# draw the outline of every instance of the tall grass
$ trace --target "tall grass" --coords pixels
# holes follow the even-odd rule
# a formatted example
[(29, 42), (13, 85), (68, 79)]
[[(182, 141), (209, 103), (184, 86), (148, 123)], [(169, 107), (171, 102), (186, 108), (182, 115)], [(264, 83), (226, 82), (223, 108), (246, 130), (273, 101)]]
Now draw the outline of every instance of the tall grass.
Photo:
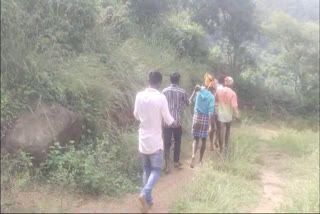
[(319, 146), (319, 138), (318, 133), (313, 132), (309, 130), (307, 131), (300, 132), (293, 130), (285, 129), (281, 130), (281, 131), (277, 137), (273, 138), (270, 144), (275, 151), (283, 152), (294, 158), (301, 157), (306, 157), (313, 153), (313, 152), (318, 150)]
[(32, 166), (31, 157), (27, 154), (21, 151), (20, 151), (15, 154), (11, 155), (7, 154), (3, 155), (1, 153), (1, 208), (1, 212), (7, 212), (10, 206), (14, 204), (15, 200), (15, 194), (21, 189), (28, 187), (32, 181)]
[(286, 153), (289, 157), (281, 161), (280, 169), (284, 179), (286, 180), (284, 188), (284, 193), (283, 197), (284, 199), (277, 210), (278, 212), (293, 213), (306, 213), (315, 212), (319, 213), (319, 133), (308, 131), (299, 132), (291, 130), (282, 130), (281, 133), (270, 142), (271, 147), (276, 151)]
[(259, 175), (257, 164), (259, 161), (257, 140), (256, 136), (250, 134), (247, 128), (241, 128), (232, 136), (231, 143), (229, 150), (225, 159), (222, 159), (216, 156), (211, 157), (210, 160), (198, 168), (196, 168), (196, 175), (191, 185), (186, 187), (185, 194), (174, 203), (175, 204), (171, 211), (176, 212), (230, 212), (249, 211), (247, 206), (254, 205), (257, 201), (258, 194), (257, 189), (258, 184), (257, 180)]

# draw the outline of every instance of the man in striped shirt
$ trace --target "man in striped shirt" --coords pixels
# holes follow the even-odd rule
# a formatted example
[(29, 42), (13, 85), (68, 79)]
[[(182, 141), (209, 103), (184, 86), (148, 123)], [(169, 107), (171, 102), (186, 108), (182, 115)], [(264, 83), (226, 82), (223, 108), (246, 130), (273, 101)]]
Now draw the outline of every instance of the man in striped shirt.
[(177, 124), (171, 125), (164, 124), (163, 130), (164, 138), (164, 142), (165, 164), (165, 170), (168, 174), (170, 169), (169, 164), (169, 160), (171, 143), (172, 135), (173, 135), (175, 143), (174, 148), (174, 167), (181, 167), (182, 165), (179, 160), (180, 158), (181, 139), (182, 133), (181, 122), (181, 118), (180, 113), (184, 104), (189, 106), (189, 102), (188, 97), (186, 93), (183, 89), (179, 87), (180, 74), (176, 72), (170, 75), (171, 83), (172, 83), (169, 87), (165, 88), (162, 92), (167, 99), (170, 113), (175, 120)]

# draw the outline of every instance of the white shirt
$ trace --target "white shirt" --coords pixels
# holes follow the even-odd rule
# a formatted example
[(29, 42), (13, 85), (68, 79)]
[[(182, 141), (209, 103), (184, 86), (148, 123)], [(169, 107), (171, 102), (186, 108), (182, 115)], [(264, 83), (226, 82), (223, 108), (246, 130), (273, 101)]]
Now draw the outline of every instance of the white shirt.
[(146, 90), (139, 92), (136, 96), (134, 113), (135, 119), (140, 120), (139, 135), (139, 152), (146, 154), (151, 154), (159, 150), (163, 150), (162, 127), (162, 119), (166, 124), (170, 125), (174, 122), (174, 118), (170, 114), (166, 97), (157, 90), (152, 88), (147, 88)]

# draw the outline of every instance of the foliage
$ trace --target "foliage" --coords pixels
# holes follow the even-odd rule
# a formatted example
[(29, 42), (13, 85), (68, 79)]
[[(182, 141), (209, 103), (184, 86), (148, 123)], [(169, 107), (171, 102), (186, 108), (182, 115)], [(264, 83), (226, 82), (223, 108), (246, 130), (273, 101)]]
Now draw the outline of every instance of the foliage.
[[(272, 8), (252, 0), (198, 0), (147, 0), (79, 0), (75, 1), (63, 0), (31, 0), (27, 1), (9, 0), (1, 0), (1, 124), (3, 120), (6, 127), (1, 126), (1, 137), (13, 123), (14, 119), (24, 112), (32, 110), (38, 101), (57, 103), (84, 116), (86, 129), (79, 149), (71, 144), (66, 148), (55, 145), (52, 149), (42, 178), (50, 183), (84, 191), (115, 195), (125, 190), (132, 190), (139, 179), (141, 169), (137, 149), (137, 137), (130, 132), (138, 126), (132, 115), (135, 94), (146, 86), (148, 71), (152, 69), (159, 69), (164, 76), (163, 87), (169, 85), (169, 74), (176, 71), (181, 73), (181, 86), (190, 94), (195, 84), (202, 84), (204, 73), (209, 72), (216, 77), (223, 73), (234, 77), (240, 106), (266, 113), (271, 116), (297, 114), (318, 115), (319, 88), (318, 25), (310, 22), (306, 23), (282, 13), (258, 13)], [(239, 178), (239, 184), (245, 184), (256, 177), (256, 170), (248, 170), (251, 162), (257, 157), (244, 155), (239, 143), (247, 140), (239, 138), (226, 162), (220, 165), (214, 164), (210, 165), (218, 175), (207, 174), (222, 183), (224, 177), (230, 174), (235, 180)], [(19, 168), (26, 182), (35, 177), (33, 171), (30, 176), (29, 170), (33, 166)], [(12, 157), (12, 165), (5, 159), (6, 169), (18, 177), (10, 168), (16, 166), (15, 161), (24, 160), (20, 153), (20, 157)], [(191, 119), (189, 111), (184, 111), (184, 121), (189, 124)], [(292, 124), (303, 126), (296, 118)], [(254, 152), (254, 146), (247, 145), (247, 149)], [(248, 143), (253, 139), (248, 137)]]
[(257, 4), (261, 4), (262, 9), (268, 12), (272, 12), (278, 10), (280, 10), (297, 19), (304, 21), (310, 21), (319, 22), (319, 1), (317, 0), (301, 0), (297, 1), (293, 0), (284, 0), (280, 1), (276, 0), (263, 0), (261, 1), (257, 1)]
[(319, 133), (317, 132), (306, 131), (300, 132), (285, 129), (280, 132), (280, 134), (271, 141), (270, 144), (275, 151), (283, 152), (289, 155), (289, 157), (283, 160), (281, 166), (281, 172), (288, 181), (285, 183), (284, 194), (286, 200), (281, 203), (277, 210), (279, 212), (289, 212), (293, 213), (310, 212), (319, 212), (319, 137)]
[(196, 56), (198, 53), (201, 57), (207, 55), (207, 49), (205, 41), (204, 43), (205, 37), (205, 32), (201, 25), (199, 25), (191, 20), (191, 17), (187, 11), (184, 11), (177, 14), (172, 14), (169, 18), (169, 23), (173, 28), (168, 34), (171, 42), (178, 45), (178, 50), (180, 54), (185, 54), (184, 52), (191, 56)]
[(185, 193), (176, 202), (171, 212), (239, 212), (239, 208), (242, 204), (251, 205), (257, 202), (256, 198), (258, 194), (256, 190), (257, 185), (256, 181), (258, 178), (258, 172), (256, 164), (259, 162), (258, 157), (258, 148), (256, 143), (257, 139), (256, 136), (249, 134), (245, 125), (240, 131), (233, 135), (232, 142), (230, 149), (225, 160), (222, 160), (218, 157), (214, 157), (208, 162), (204, 163), (201, 167), (197, 169), (195, 179), (192, 184), (186, 188)]
[[(94, 145), (92, 144), (80, 150), (76, 150), (72, 142), (67, 147), (63, 147), (58, 143), (56, 143), (52, 146), (45, 165), (44, 174), (45, 178), (49, 183), (71, 189), (80, 190), (91, 193), (103, 193), (110, 196), (114, 196), (125, 191), (130, 191), (135, 190), (135, 182), (137, 182), (141, 176), (140, 161), (138, 154), (131, 151), (138, 146), (134, 142), (134, 137), (132, 140), (132, 135), (125, 134), (121, 139), (119, 138), (116, 144), (105, 138), (101, 139)], [(130, 150), (127, 148), (133, 148)]]
[(292, 130), (283, 130), (277, 137), (273, 139), (271, 144), (275, 150), (284, 152), (290, 155), (290, 156), (297, 157), (307, 156), (311, 154), (312, 152), (316, 151), (319, 146), (317, 142), (319, 141), (317, 133), (315, 133), (309, 130), (308, 131), (300, 132)]
[[(281, 44), (283, 48), (280, 57), (286, 69), (292, 72), (293, 75), (286, 78), (294, 83), (295, 88), (295, 92), (298, 96), (299, 100), (304, 104), (306, 96), (312, 94), (310, 90), (312, 90), (316, 87), (312, 84), (318, 84), (318, 83), (311, 81), (318, 76), (319, 61), (318, 52), (318, 46), (314, 44), (319, 42), (319, 25), (308, 23), (307, 24), (301, 23), (284, 13), (276, 12), (271, 15), (271, 20), (269, 24), (264, 25), (265, 31), (270, 34), (274, 41), (278, 41), (280, 46)], [(312, 96), (313, 101), (318, 99), (316, 96)], [(305, 86), (310, 85), (309, 88)]]
[(28, 187), (36, 176), (36, 171), (32, 169), (32, 158), (27, 154), (21, 151), (20, 151), (15, 154), (11, 155), (7, 154), (1, 154), (1, 211), (3, 212), (7, 210), (10, 206), (14, 200), (15, 194), (22, 188)]
[(147, 1), (141, 0), (129, 0), (130, 7), (133, 12), (133, 16), (137, 19), (138, 22), (144, 25), (148, 25), (152, 24), (152, 22), (159, 18), (162, 14), (163, 13), (169, 9), (168, 6), (169, 1), (167, 0), (157, 1), (159, 0), (151, 0)]

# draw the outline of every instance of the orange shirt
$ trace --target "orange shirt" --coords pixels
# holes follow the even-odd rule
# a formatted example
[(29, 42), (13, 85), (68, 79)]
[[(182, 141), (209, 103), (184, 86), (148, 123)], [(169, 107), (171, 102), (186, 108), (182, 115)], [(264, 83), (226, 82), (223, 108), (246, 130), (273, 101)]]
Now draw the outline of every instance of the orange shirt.
[(237, 95), (236, 94), (231, 88), (225, 87), (223, 88), (219, 88), (216, 93), (217, 104), (218, 106), (217, 110), (218, 120), (222, 122), (228, 122), (232, 121), (233, 109), (234, 108), (238, 107), (237, 99)]

